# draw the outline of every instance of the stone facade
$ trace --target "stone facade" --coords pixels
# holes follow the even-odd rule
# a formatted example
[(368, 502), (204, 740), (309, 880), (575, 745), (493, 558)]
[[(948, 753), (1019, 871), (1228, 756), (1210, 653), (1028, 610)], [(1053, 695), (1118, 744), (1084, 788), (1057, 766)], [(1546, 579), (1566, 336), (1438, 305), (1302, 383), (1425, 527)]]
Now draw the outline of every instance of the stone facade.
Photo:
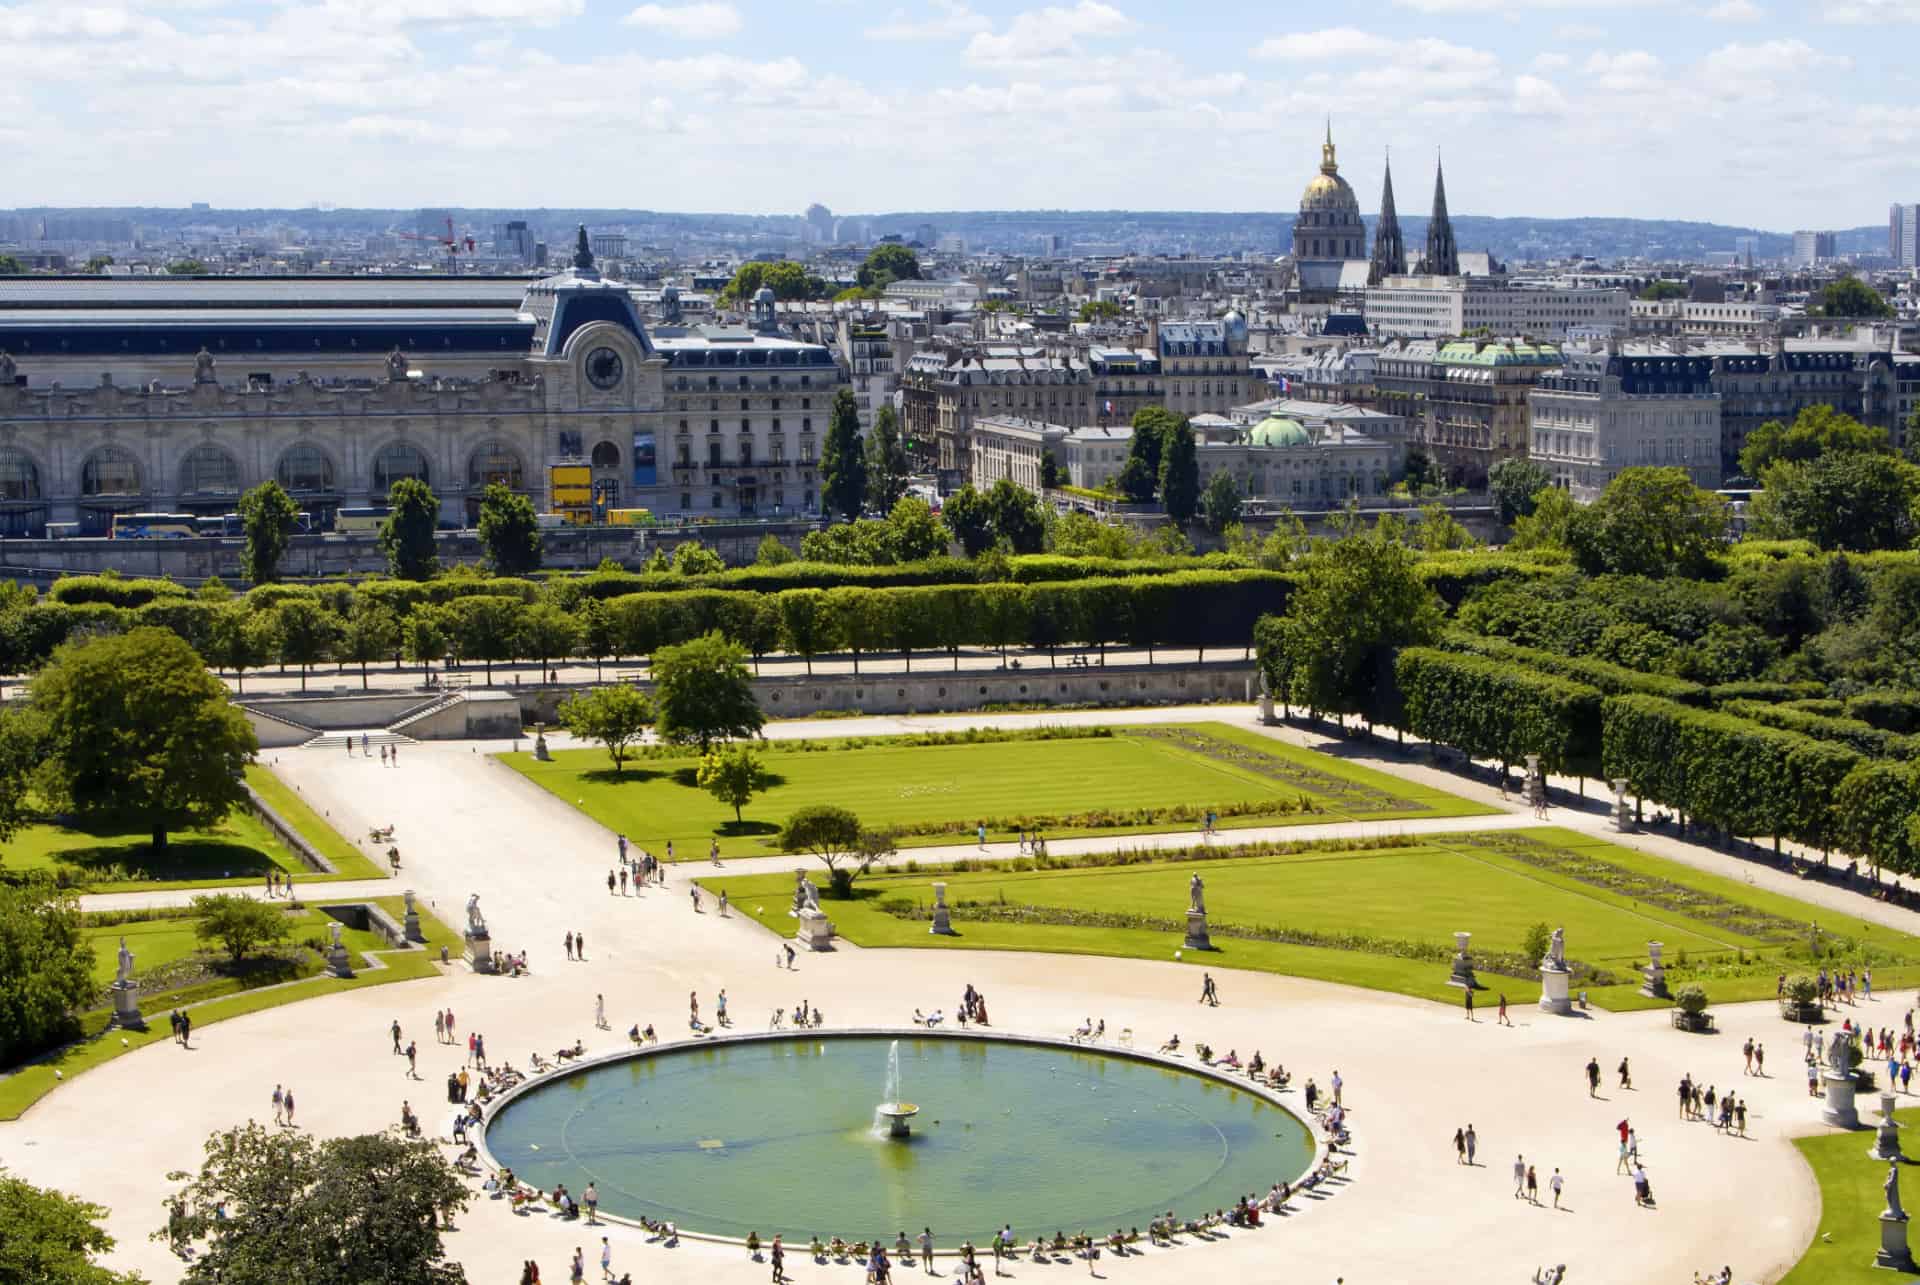
[(1713, 388), (1711, 360), (1702, 356), (1683, 356), (1664, 349), (1640, 345), (1567, 351), (1561, 368), (1544, 373), (1529, 395), (1531, 422), (1530, 456), (1553, 475), (1554, 483), (1585, 503), (1594, 500), (1623, 468), (1637, 466), (1674, 466), (1686, 469), (1696, 485), (1712, 489), (1720, 483), (1721, 397)]

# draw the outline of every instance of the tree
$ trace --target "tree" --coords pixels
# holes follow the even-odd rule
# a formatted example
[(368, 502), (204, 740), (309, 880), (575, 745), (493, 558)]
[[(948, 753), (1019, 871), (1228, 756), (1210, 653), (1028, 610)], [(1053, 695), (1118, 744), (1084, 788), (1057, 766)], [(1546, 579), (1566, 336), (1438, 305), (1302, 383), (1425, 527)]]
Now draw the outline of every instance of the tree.
[(1808, 463), (1777, 462), (1762, 474), (1764, 488), (1754, 499), (1752, 516), (1756, 532), (1769, 538), (1809, 539), (1823, 549), (1862, 552), (1910, 547), (1920, 526), (1915, 513), (1920, 504), (1920, 468), (1891, 455), (1844, 453), (1822, 456)]
[(679, 744), (695, 744), (704, 755), (715, 740), (757, 736), (766, 719), (753, 697), (743, 649), (714, 630), (682, 645), (662, 648), (654, 654), (652, 665), (658, 711), (658, 730), (662, 739)]
[(942, 519), (967, 558), (976, 557), (993, 543), (993, 515), (986, 499), (969, 483), (947, 497), (943, 506)]
[(894, 562), (907, 563), (923, 561), (946, 554), (949, 546), (949, 533), (927, 503), (916, 496), (903, 496), (891, 506), (886, 521), (886, 540)]
[(1166, 512), (1176, 525), (1184, 526), (1191, 522), (1196, 511), (1200, 492), (1195, 438), (1186, 420), (1183, 416), (1166, 434), (1159, 482), (1163, 505)]
[(724, 805), (734, 807), (737, 823), (741, 822), (744, 805), (770, 784), (771, 778), (764, 768), (751, 744), (743, 742), (728, 749), (711, 751), (703, 756), (697, 775), (698, 784)]
[(500, 575), (523, 575), (541, 567), (542, 538), (532, 500), (497, 482), (487, 484), (481, 502), (477, 533), (490, 568)]
[(1577, 562), (1588, 574), (1700, 577), (1707, 571), (1727, 534), (1727, 507), (1723, 498), (1694, 486), (1686, 470), (1676, 467), (1629, 467), (1618, 474), (1595, 503), (1572, 513), (1567, 536)]
[(580, 643), (582, 630), (577, 619), (553, 603), (541, 602), (527, 607), (521, 616), (519, 648), (520, 654), (539, 659), (543, 680), (551, 659), (556, 657), (564, 659), (571, 656)]
[(1201, 496), (1200, 507), (1203, 524), (1209, 532), (1220, 535), (1239, 519), (1241, 507), (1241, 499), (1238, 487), (1231, 473), (1224, 468), (1214, 472)]
[(1530, 459), (1520, 456), (1510, 456), (1496, 461), (1488, 471), (1488, 491), (1499, 509), (1500, 522), (1510, 526), (1520, 517), (1532, 514), (1536, 506), (1535, 495), (1552, 485), (1552, 477), (1545, 467)]
[(1114, 488), (1130, 502), (1141, 504), (1149, 503), (1154, 495), (1157, 479), (1152, 467), (1143, 455), (1135, 454), (1130, 456), (1113, 481)]
[[(1165, 446), (1175, 427), (1184, 421), (1182, 417), (1160, 406), (1148, 406), (1136, 411), (1131, 421), (1133, 431), (1129, 446), (1129, 458), (1118, 484), (1121, 491), (1137, 503), (1150, 500), (1162, 477)], [(1132, 469), (1136, 460), (1140, 462), (1145, 474), (1135, 469), (1131, 486), (1127, 470)]]
[(390, 574), (402, 579), (415, 580), (430, 579), (438, 570), (434, 539), (441, 502), (423, 479), (404, 478), (392, 483), (388, 497), (389, 515), (383, 520), (379, 535), (379, 546), (387, 559)]
[(718, 552), (696, 540), (690, 540), (680, 544), (674, 551), (673, 568), (674, 573), (686, 577), (718, 574), (726, 569), (725, 561)]
[(285, 914), (278, 905), (241, 895), (223, 894), (195, 896), (191, 903), (196, 915), (195, 935), (202, 943), (218, 943), (227, 951), (232, 962), (237, 964), (260, 948), (285, 941), (291, 932)]
[(114, 265), (116, 261), (114, 255), (96, 254), (89, 258), (83, 270), (87, 275), (103, 275), (106, 268)]
[(1042, 452), (1040, 471), (1040, 484), (1043, 490), (1053, 490), (1065, 484), (1066, 476), (1061, 469), (1055, 452), (1048, 448)]
[(728, 307), (748, 303), (762, 287), (772, 290), (776, 299), (783, 301), (809, 301), (824, 298), (827, 286), (823, 278), (807, 272), (804, 266), (789, 259), (776, 262), (751, 261), (740, 266), (721, 293), (720, 302)]
[(238, 507), (246, 540), (243, 558), (246, 577), (254, 584), (266, 584), (276, 579), (279, 566), (288, 549), (298, 521), (299, 510), (294, 501), (277, 481), (270, 479), (252, 488), (241, 496)]
[(600, 743), (607, 751), (617, 774), (622, 772), (630, 747), (642, 740), (653, 715), (652, 707), (646, 696), (632, 686), (617, 684), (578, 695), (559, 705), (558, 718), (562, 725), (577, 738)]
[(793, 561), (796, 557), (792, 550), (776, 536), (769, 534), (763, 537), (756, 550), (754, 565), (764, 567), (780, 566)]
[(1821, 316), (1849, 318), (1886, 318), (1894, 315), (1894, 310), (1879, 292), (1849, 273), (1826, 285), (1820, 293), (1818, 306), (1810, 310)]
[(1514, 521), (1515, 533), (1508, 546), (1514, 553), (1548, 548), (1570, 550), (1569, 534), (1577, 506), (1568, 492), (1557, 487), (1548, 487), (1533, 496), (1534, 512), (1520, 516)]
[(303, 1132), (272, 1130), (252, 1123), (210, 1136), (198, 1175), (177, 1172), (168, 1176), (188, 1183), (171, 1201), (168, 1225), (153, 1235), (181, 1247), (195, 1246), (181, 1279), (188, 1285), (275, 1285), (296, 1280), (305, 1285), (367, 1285), (408, 1282), (418, 1285), (466, 1285), (463, 1267), (447, 1260), (440, 1229), (471, 1200), (466, 1184), (429, 1138), (407, 1139), (391, 1133), (317, 1139)]
[(402, 628), (401, 648), (406, 659), (425, 668), (447, 656), (447, 637), (442, 617), (436, 608), (418, 607), (405, 618)]
[(244, 693), (244, 671), (266, 664), (276, 651), (270, 615), (254, 612), (246, 601), (226, 603), (217, 609), (210, 620), (205, 660), (216, 668), (234, 671), (239, 690)]
[(25, 268), (17, 257), (9, 254), (0, 254), (0, 276), (13, 276), (24, 275)]
[(1403, 480), (1410, 494), (1416, 496), (1443, 489), (1445, 480), (1443, 472), (1424, 450), (1416, 447), (1407, 450), (1404, 462)]
[(357, 663), (360, 667), (364, 692), (369, 686), (368, 667), (371, 663), (388, 659), (394, 655), (400, 643), (401, 627), (399, 618), (389, 607), (375, 599), (363, 597), (356, 601), (352, 612), (346, 617), (339, 636), (338, 653), (343, 661)]
[(867, 502), (877, 512), (890, 512), (906, 493), (910, 469), (900, 431), (898, 416), (891, 404), (880, 408), (874, 416), (873, 430), (866, 442), (865, 470), (867, 481)]
[(1089, 299), (1082, 303), (1076, 313), (1077, 322), (1088, 323), (1115, 320), (1123, 316), (1123, 310), (1119, 303), (1111, 300), (1099, 300)]
[(1479, 541), (1437, 501), (1422, 506), (1420, 513), (1421, 519), (1414, 533), (1414, 543), (1424, 552), (1444, 552), (1478, 547)]
[(8, 1229), (0, 1239), (0, 1282), (21, 1285), (140, 1285), (144, 1279), (136, 1273), (120, 1273), (95, 1264), (93, 1257), (111, 1250), (116, 1241), (97, 1224), (109, 1213), (105, 1208), (52, 1189), (40, 1188), (0, 1171), (0, 1225)]
[(779, 593), (776, 600), (779, 613), (781, 636), (787, 651), (803, 656), (808, 675), (812, 676), (811, 661), (815, 655), (830, 649), (832, 621), (826, 609), (824, 591), (816, 589), (793, 589)]
[(582, 603), (575, 617), (579, 628), (581, 653), (594, 661), (596, 669), (595, 682), (601, 681), (602, 663), (605, 658), (618, 656), (618, 635), (614, 615), (599, 598), (590, 598)]
[(312, 599), (288, 598), (273, 609), (271, 615), (273, 637), (277, 654), (282, 663), (298, 664), (301, 674), (301, 690), (305, 691), (311, 666), (330, 658), (342, 632), (342, 622), (338, 616)]
[(916, 280), (921, 278), (921, 270), (916, 255), (904, 245), (896, 243), (876, 245), (857, 272), (856, 280), (861, 287), (869, 289), (882, 289), (895, 280)]
[(1884, 428), (1872, 428), (1824, 403), (1801, 409), (1791, 426), (1770, 419), (1751, 432), (1740, 454), (1740, 468), (1747, 477), (1757, 479), (1775, 462), (1808, 462), (1829, 454), (1850, 453), (1892, 453), (1891, 437)]
[(156, 850), (164, 850), (169, 829), (211, 827), (245, 799), (242, 771), (259, 749), (254, 732), (221, 683), (182, 639), (164, 628), (140, 627), (123, 634), (63, 644), (29, 686), (32, 708), (46, 720), (46, 766), (36, 785), (61, 797), (49, 800), (93, 819), (147, 826)]
[[(98, 991), (92, 977), (94, 954), (77, 901), (41, 873), (16, 882), (0, 879), (0, 1066), (10, 1066), (78, 1035), (79, 1027), (74, 1015), (92, 1003)], [(0, 1263), (6, 1262), (6, 1237), (0, 1235)]]
[(1037, 499), (1030, 491), (1006, 478), (995, 481), (985, 500), (996, 540), (1004, 540), (1015, 554), (1031, 554), (1041, 552), (1045, 544), (1045, 519)]
[(859, 517), (864, 506), (867, 487), (866, 464), (860, 441), (857, 404), (850, 389), (842, 386), (835, 395), (821, 457), (822, 503), (826, 511), (851, 521)]
[(1386, 672), (1395, 648), (1428, 644), (1438, 635), (1442, 618), (1440, 602), (1418, 573), (1417, 556), (1389, 532), (1378, 530), (1322, 543), (1306, 560), (1284, 616), (1265, 631), (1262, 660), (1274, 691), (1314, 710), (1371, 715), (1379, 706), (1378, 689), (1390, 679)]
[(526, 605), (517, 598), (488, 594), (476, 594), (450, 602), (443, 609), (443, 616), (462, 663), (476, 658), (483, 662), (486, 683), (491, 684), (491, 663), (511, 660), (518, 654)]
[(1640, 291), (1637, 298), (1644, 301), (1654, 302), (1685, 298), (1689, 291), (1685, 282), (1670, 280), (1656, 280)]
[(171, 275), (208, 275), (209, 269), (205, 263), (197, 259), (187, 258), (170, 262), (164, 270)]
[(894, 850), (888, 837), (864, 830), (855, 814), (842, 807), (826, 804), (804, 806), (791, 814), (779, 837), (782, 850), (788, 853), (809, 853), (821, 860), (829, 872), (832, 894), (842, 898), (850, 896), (854, 880), (891, 855)]

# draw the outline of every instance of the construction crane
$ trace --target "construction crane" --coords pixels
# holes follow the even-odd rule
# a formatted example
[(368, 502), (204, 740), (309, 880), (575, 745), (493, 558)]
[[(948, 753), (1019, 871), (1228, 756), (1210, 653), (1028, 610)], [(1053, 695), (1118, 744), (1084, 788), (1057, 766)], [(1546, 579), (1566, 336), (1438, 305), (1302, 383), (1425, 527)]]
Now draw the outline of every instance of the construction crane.
[(463, 247), (465, 253), (472, 255), (475, 251), (475, 238), (470, 234), (462, 235), (456, 233), (451, 217), (446, 217), (444, 234), (432, 234), (400, 231), (393, 234), (400, 239), (434, 242), (444, 247), (447, 255), (449, 275), (458, 274), (457, 257)]

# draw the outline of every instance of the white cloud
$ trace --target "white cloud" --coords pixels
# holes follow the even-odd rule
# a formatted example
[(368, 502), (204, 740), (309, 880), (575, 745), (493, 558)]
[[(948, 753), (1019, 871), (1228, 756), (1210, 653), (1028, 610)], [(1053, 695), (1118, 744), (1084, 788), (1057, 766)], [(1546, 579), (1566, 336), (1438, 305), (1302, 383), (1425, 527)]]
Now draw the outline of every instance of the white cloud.
[(1140, 25), (1117, 9), (1098, 0), (1080, 0), (1072, 8), (1052, 6), (1017, 14), (1004, 32), (981, 31), (972, 36), (964, 50), (967, 61), (980, 65), (1008, 68), (1031, 67), (1073, 57), (1081, 53), (1080, 38), (1127, 35)]
[(1661, 62), (1657, 57), (1645, 51), (1628, 51), (1616, 53), (1595, 51), (1586, 61), (1583, 69), (1597, 88), (1611, 92), (1626, 93), (1648, 90), (1657, 84), (1661, 70)]
[(1764, 11), (1751, 0), (1720, 0), (1705, 11), (1705, 16), (1711, 20), (1732, 23), (1741, 23), (1757, 21), (1765, 16)]
[(1517, 114), (1532, 116), (1558, 116), (1566, 113), (1567, 105), (1562, 93), (1549, 81), (1532, 75), (1521, 75), (1515, 78), (1513, 88), (1513, 109)]
[(1385, 37), (1350, 27), (1341, 27), (1268, 38), (1255, 47), (1254, 55), (1261, 58), (1295, 61), (1325, 61), (1364, 56), (1390, 55), (1397, 43)]
[[(584, 10), (584, 0), (462, 0), (327, 0), (321, 11), (355, 23), (404, 25), (450, 25), (498, 22), (518, 25), (549, 26), (580, 17)], [(298, 11), (289, 5), (288, 12)]]
[(884, 41), (911, 41), (957, 39), (991, 30), (991, 20), (973, 11), (963, 0), (930, 0), (931, 14), (918, 18), (909, 17), (906, 10), (894, 9), (886, 23), (865, 29), (863, 33), (868, 39)]
[(1536, 70), (1547, 71), (1563, 70), (1571, 66), (1572, 60), (1568, 55), (1556, 52), (1542, 52), (1534, 57), (1531, 64)]
[(679, 5), (644, 4), (634, 9), (622, 19), (623, 25), (643, 28), (681, 39), (715, 39), (734, 35), (741, 31), (744, 25), (737, 9), (730, 3), (701, 2)]
[(1820, 19), (1837, 23), (1851, 24), (1920, 22), (1920, 0), (1824, 0), (1818, 6)]
[(1592, 24), (1568, 23), (1557, 26), (1552, 33), (1557, 40), (1585, 43), (1602, 39), (1607, 35), (1606, 29)]

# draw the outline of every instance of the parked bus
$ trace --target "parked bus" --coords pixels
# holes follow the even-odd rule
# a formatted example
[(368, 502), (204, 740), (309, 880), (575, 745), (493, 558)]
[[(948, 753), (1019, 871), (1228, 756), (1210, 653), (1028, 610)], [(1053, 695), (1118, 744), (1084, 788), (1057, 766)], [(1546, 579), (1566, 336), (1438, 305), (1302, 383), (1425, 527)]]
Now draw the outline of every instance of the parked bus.
[(117, 540), (130, 539), (164, 539), (191, 538), (197, 535), (196, 520), (193, 514), (151, 512), (147, 513), (114, 514), (110, 537)]
[(377, 532), (391, 511), (387, 506), (368, 506), (364, 507), (341, 507), (336, 513), (334, 528), (336, 532)]

